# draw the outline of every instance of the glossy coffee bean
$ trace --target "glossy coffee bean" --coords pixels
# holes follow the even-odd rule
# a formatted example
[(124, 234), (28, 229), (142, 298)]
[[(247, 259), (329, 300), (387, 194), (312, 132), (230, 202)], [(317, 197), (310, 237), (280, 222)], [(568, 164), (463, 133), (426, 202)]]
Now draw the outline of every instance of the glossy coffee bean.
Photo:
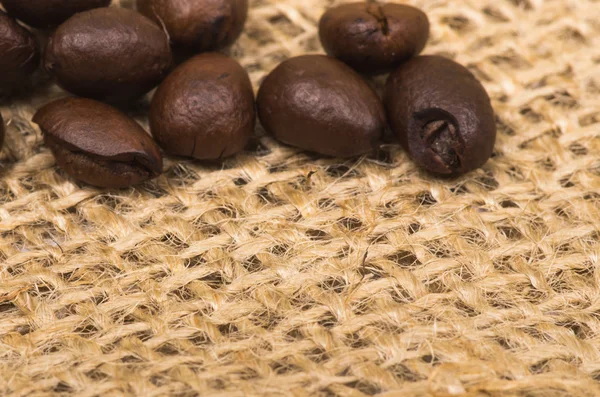
[(2, 0), (0, 1), (10, 15), (33, 27), (40, 28), (51, 28), (59, 25), (75, 14), (81, 12), (95, 8), (106, 7), (111, 3), (111, 0)]
[(403, 146), (418, 165), (435, 174), (446, 175), (462, 174), (480, 167), (490, 158), (494, 147), (496, 135), (495, 117), (488, 95), (481, 83), (464, 67), (451, 60), (437, 56), (419, 56), (405, 63), (389, 76), (386, 87), (384, 101), (391, 126)]
[(216, 51), (230, 45), (239, 37), (243, 30), (248, 14), (248, 0), (137, 0), (137, 7), (140, 12), (156, 21), (166, 28), (173, 43), (176, 47), (181, 47), (198, 52)]
[(361, 73), (370, 74), (379, 74), (389, 72), (406, 60), (419, 54), (425, 46), (429, 36), (429, 22), (425, 13), (418, 9), (407, 5), (370, 2), (360, 2), (341, 5), (330, 9), (322, 16), (319, 26), (319, 33), (322, 44), (328, 54), (341, 60)]
[(0, 98), (7, 96), (20, 88), (29, 81), (31, 76), (38, 66), (40, 58), (38, 44), (34, 35), (24, 27), (20, 25), (12, 18), (0, 10)]
[(162, 158), (158, 147), (149, 135), (133, 120), (113, 107), (93, 100), (80, 98), (63, 98), (42, 107), (35, 115), (33, 121), (39, 125), (44, 135), (44, 141), (54, 154), (58, 166), (75, 179), (98, 187), (121, 188), (137, 184), (158, 176), (162, 171)]
[(385, 115), (383, 105), (375, 92), (355, 71), (336, 59), (321, 55), (306, 55), (286, 60), (267, 76), (260, 88), (257, 100), (259, 117), (266, 131), (282, 142), (306, 150), (330, 156), (341, 157), (351, 157), (370, 152), (376, 145), (385, 130)]
[(135, 100), (156, 86), (167, 74), (172, 64), (172, 55), (167, 36), (161, 28), (147, 18), (134, 11), (122, 8), (99, 8), (75, 15), (59, 27), (48, 41), (44, 57), (44, 66), (64, 89), (76, 95), (112, 102), (124, 103)]
[(0, 150), (1, 150), (3, 145), (5, 132), (5, 128), (4, 121), (1, 114), (0, 115)]
[(156, 92), (151, 105), (150, 120), (152, 134), (166, 152), (170, 154), (192, 157), (204, 160), (217, 160), (234, 154), (242, 150), (252, 136), (256, 119), (254, 93), (248, 75), (239, 63), (224, 55), (217, 53), (206, 53), (192, 58), (174, 70), (160, 86)]

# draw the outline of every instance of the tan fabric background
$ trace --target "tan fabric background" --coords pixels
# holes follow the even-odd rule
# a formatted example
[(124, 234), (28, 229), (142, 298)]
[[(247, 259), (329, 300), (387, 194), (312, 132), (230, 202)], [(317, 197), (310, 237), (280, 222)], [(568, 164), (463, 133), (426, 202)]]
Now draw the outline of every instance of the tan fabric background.
[[(0, 162), (0, 395), (204, 396), (223, 395), (365, 396), (386, 393), (390, 396), (600, 396), (600, 316), (600, 3), (596, 0), (414, 0), (431, 16), (432, 36), (426, 53), (443, 53), (468, 66), (485, 84), (497, 109), (499, 133), (495, 156), (483, 169), (456, 180), (437, 180), (419, 172), (395, 144), (383, 147), (381, 153), (355, 161), (322, 159), (281, 146), (267, 137), (256, 141), (249, 151), (218, 166), (168, 159), (164, 176), (134, 189), (103, 191), (75, 183), (54, 167), (53, 156), (43, 147), (39, 130), (28, 121), (37, 107), (63, 94), (42, 76), (36, 93), (0, 107), (10, 124)], [(316, 35), (317, 19), (331, 0), (253, 0), (247, 31), (230, 52), (246, 66), (255, 84), (280, 61), (293, 55), (321, 50)], [(133, 113), (145, 125), (146, 102)]]

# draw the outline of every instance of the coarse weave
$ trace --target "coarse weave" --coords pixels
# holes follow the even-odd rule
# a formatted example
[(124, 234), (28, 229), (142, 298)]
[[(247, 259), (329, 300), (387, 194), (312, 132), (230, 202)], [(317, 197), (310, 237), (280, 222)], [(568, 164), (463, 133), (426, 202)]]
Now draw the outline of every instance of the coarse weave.
[[(431, 17), (432, 35), (425, 53), (446, 55), (469, 67), (486, 86), (496, 111), (499, 134), (494, 156), (485, 167), (458, 179), (440, 180), (419, 171), (396, 144), (385, 144), (377, 154), (351, 161), (323, 158), (281, 145), (268, 137), (257, 138), (246, 152), (217, 165), (169, 157), (162, 177), (132, 189), (100, 190), (73, 181), (57, 168), (31, 117), (39, 106), (65, 94), (41, 75), (37, 90), (2, 106), (0, 111), (9, 125), (0, 165), (0, 396), (370, 396), (568, 397), (600, 395), (600, 13), (599, 0), (413, 0)], [(318, 19), (331, 0), (253, 0), (246, 31), (230, 53), (248, 69), (255, 87), (279, 62), (293, 55), (322, 51), (317, 35)], [(147, 128), (148, 100), (131, 112)], [(116, 1), (114, 5), (131, 6), (132, 1)], [(372, 81), (381, 88), (384, 78)]]

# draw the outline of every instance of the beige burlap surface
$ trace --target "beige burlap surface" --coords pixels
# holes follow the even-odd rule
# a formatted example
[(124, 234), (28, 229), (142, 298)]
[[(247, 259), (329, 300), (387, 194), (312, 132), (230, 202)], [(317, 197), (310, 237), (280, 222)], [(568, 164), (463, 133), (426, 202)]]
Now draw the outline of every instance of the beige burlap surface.
[[(55, 168), (53, 157), (43, 145), (39, 130), (29, 120), (37, 107), (64, 93), (41, 77), (37, 91), (0, 107), (8, 123), (7, 142), (0, 157), (0, 395), (21, 396), (79, 395), (84, 396), (255, 396), (492, 396), (555, 397), (600, 395), (600, 36), (600, 3), (596, 0), (415, 0), (430, 16), (433, 34), (425, 53), (442, 53), (468, 66), (485, 83), (497, 112), (499, 134), (495, 155), (484, 168), (456, 180), (438, 180), (419, 171), (396, 145), (386, 145), (378, 154), (352, 161), (324, 159), (285, 147), (266, 137), (258, 138), (247, 152), (216, 166), (167, 158), (164, 176), (134, 189), (103, 191), (77, 183)], [(321, 0), (254, 0), (245, 33), (230, 52), (248, 69), (255, 85), (284, 58), (321, 49), (315, 30), (321, 11), (333, 2)], [(133, 113), (146, 127), (147, 100)]]

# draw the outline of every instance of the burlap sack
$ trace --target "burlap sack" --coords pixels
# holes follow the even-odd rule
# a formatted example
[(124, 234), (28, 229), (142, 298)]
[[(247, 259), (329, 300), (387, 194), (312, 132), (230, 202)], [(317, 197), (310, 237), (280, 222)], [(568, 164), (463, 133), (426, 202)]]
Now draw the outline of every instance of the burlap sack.
[[(433, 33), (426, 53), (444, 54), (468, 66), (486, 85), (496, 110), (499, 132), (495, 156), (484, 168), (456, 180), (438, 180), (419, 171), (396, 145), (387, 145), (376, 155), (345, 162), (304, 154), (263, 136), (245, 153), (216, 166), (167, 158), (164, 176), (131, 190), (105, 191), (78, 184), (56, 168), (37, 128), (29, 120), (38, 107), (64, 94), (41, 77), (36, 93), (5, 104), (0, 110), (9, 124), (6, 144), (0, 158), (0, 395), (21, 396), (79, 395), (200, 396), (284, 395), (305, 396), (514, 396), (600, 396), (600, 246), (600, 3), (596, 0), (417, 0), (410, 2), (429, 12)], [(333, 0), (254, 0), (245, 33), (230, 52), (248, 69), (255, 87), (283, 58), (321, 50), (315, 30), (320, 14)], [(146, 127), (147, 100), (133, 114)]]

